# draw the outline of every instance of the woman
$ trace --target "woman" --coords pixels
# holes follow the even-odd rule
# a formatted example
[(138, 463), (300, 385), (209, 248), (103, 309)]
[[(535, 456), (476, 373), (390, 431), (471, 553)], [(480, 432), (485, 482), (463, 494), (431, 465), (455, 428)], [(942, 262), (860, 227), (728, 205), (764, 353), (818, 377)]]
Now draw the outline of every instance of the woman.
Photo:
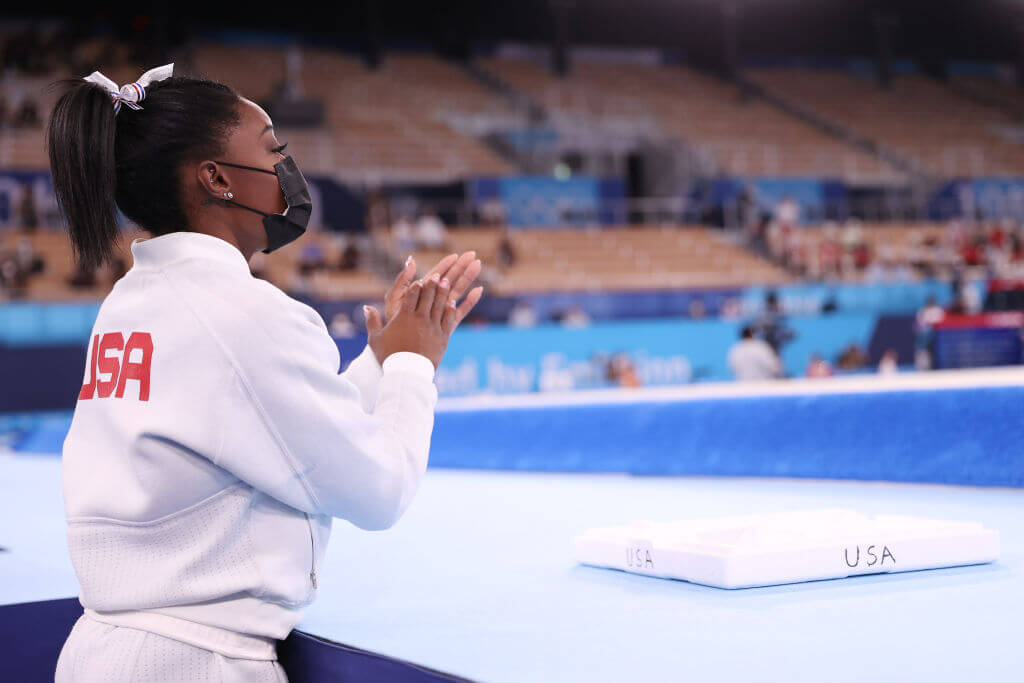
[(483, 294), (480, 286), (455, 305), (482, 268), (473, 251), (441, 260), (426, 277), (413, 283), (416, 265), (410, 258), (386, 295), (385, 318), (367, 306), (368, 347), (339, 375), (339, 351), (317, 312), (250, 273), (247, 261), (255, 251), (271, 252), (303, 234), (311, 207), (305, 180), (274, 134), (271, 120), (260, 107), (218, 82), (173, 76), (167, 64), (120, 88), (97, 72), (86, 79), (69, 79), (48, 123), (47, 140), (55, 191), (78, 263), (91, 269), (111, 258), (118, 233), (117, 209), (153, 236), (130, 243), (134, 265), (115, 285), (100, 307), (91, 338), (82, 388), (63, 448), (63, 485), (70, 555), (79, 579), (84, 610), (60, 652), (55, 681), (284, 681), (274, 642), (286, 637), (317, 593), (318, 575), (334, 516), (369, 530), (393, 526), (410, 504), (426, 468), (437, 390), (432, 380), (453, 331)]

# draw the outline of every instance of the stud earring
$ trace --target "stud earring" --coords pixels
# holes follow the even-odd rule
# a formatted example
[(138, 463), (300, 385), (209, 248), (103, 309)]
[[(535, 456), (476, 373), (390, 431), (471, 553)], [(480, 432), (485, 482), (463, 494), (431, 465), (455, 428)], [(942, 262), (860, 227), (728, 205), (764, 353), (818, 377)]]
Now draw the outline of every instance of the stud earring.
[(233, 199), (233, 193), (229, 192), (225, 192), (224, 195), (225, 197), (229, 199)]

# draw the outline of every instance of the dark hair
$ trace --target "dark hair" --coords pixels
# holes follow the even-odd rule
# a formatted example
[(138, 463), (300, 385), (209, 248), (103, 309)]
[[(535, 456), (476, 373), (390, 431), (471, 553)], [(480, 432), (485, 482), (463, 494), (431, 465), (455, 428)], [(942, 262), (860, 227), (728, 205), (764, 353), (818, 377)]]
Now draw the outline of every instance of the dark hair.
[(51, 83), (49, 89), (64, 89), (54, 107), (48, 123), (46, 141), (57, 204), (67, 224), (75, 259), (81, 267), (96, 268), (111, 258), (119, 232), (117, 210), (153, 235), (192, 229), (184, 212), (178, 171), (183, 162), (224, 155), (228, 135), (242, 120), (237, 108), (239, 96), (230, 86), (200, 78), (173, 76), (149, 85), (137, 111), (122, 103), (116, 117), (112, 97), (102, 86), (79, 78), (60, 79)]

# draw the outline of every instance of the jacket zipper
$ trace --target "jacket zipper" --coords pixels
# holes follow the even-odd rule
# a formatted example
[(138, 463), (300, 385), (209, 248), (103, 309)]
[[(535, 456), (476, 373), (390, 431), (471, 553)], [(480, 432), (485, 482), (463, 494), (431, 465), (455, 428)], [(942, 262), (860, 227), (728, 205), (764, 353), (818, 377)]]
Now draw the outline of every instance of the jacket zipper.
[(315, 562), (315, 553), (314, 530), (309, 513), (303, 513), (305, 514), (310, 531), (311, 551), (311, 570), (309, 574), (313, 590), (317, 589), (316, 565)]

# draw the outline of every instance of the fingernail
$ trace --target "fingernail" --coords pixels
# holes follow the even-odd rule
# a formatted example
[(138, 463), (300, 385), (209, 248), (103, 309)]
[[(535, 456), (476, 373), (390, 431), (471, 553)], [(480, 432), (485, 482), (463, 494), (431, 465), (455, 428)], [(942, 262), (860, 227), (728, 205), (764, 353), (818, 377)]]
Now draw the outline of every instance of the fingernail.
[(438, 273), (434, 273), (431, 278), (436, 284), (438, 282), (440, 278), (440, 274)]
[(405, 266), (408, 266), (409, 264), (412, 260), (412, 255), (410, 254), (407, 258), (405, 262)]
[(364, 318), (368, 318), (369, 316), (369, 310), (368, 306), (364, 305), (362, 308), (364, 314)]
[(448, 278), (442, 278), (441, 282), (440, 283), (441, 288), (447, 288), (449, 284), (449, 282)]

